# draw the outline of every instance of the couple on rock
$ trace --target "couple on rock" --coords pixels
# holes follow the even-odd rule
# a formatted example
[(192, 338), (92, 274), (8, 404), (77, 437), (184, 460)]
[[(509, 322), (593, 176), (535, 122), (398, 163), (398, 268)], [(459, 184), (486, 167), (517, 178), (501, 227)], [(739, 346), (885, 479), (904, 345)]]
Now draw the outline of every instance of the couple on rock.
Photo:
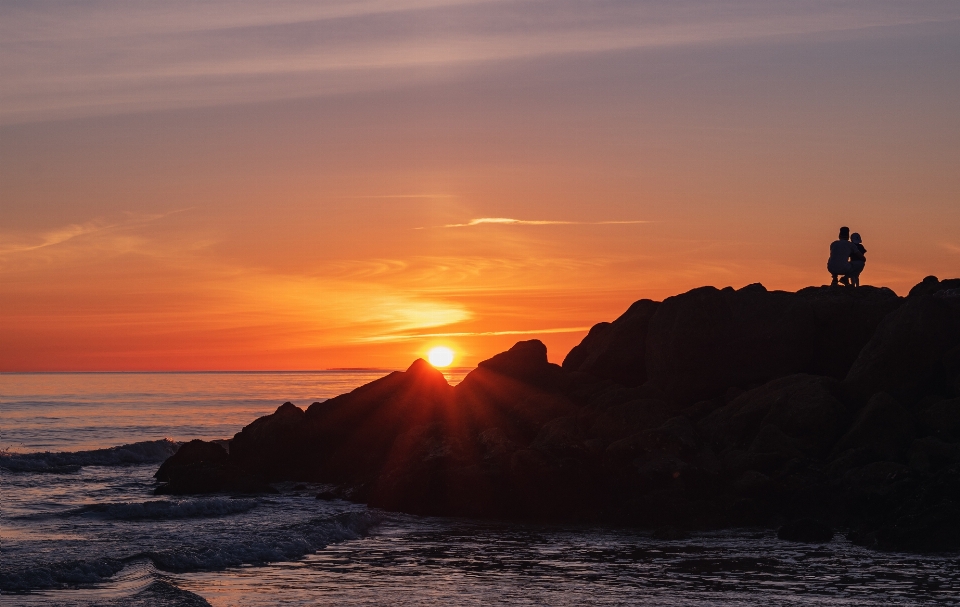
[(845, 286), (859, 286), (859, 276), (865, 266), (865, 256), (866, 250), (858, 233), (850, 234), (848, 226), (840, 227), (839, 238), (830, 245), (830, 256), (826, 266), (832, 277), (831, 286), (836, 286), (838, 282), (838, 276), (840, 276), (839, 282)]

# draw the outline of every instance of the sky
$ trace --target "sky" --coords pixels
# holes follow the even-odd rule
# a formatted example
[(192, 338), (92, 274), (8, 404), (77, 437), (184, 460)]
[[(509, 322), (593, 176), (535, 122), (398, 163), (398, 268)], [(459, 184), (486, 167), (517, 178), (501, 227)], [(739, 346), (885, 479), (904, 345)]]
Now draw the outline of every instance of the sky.
[(542, 339), (556, 363), (599, 321), (612, 320), (639, 298), (661, 299), (701, 285), (740, 287), (755, 282), (786, 291), (827, 283), (827, 249), (842, 224), (861, 234), (869, 253), (862, 283), (888, 286), (903, 295), (925, 276), (960, 277), (960, 2), (948, 1), (662, 1), (332, 0), (320, 2), (92, 2), (0, 2), (0, 371), (217, 370), (403, 368), (438, 344), (453, 348), (458, 366), (471, 366), (523, 339)]

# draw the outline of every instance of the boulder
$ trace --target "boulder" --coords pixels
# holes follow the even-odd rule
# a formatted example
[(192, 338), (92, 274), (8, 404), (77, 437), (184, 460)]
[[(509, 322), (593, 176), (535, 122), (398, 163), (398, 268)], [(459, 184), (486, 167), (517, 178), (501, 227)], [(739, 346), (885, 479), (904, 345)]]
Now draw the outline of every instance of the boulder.
[(924, 473), (933, 472), (951, 464), (960, 463), (960, 444), (945, 442), (933, 436), (929, 436), (917, 440), (912, 443), (907, 453), (907, 458), (911, 468)]
[(886, 393), (881, 392), (874, 395), (859, 414), (850, 429), (837, 443), (834, 448), (834, 454), (838, 454), (850, 449), (865, 449), (874, 459), (894, 461), (901, 459), (904, 452), (916, 435), (914, 419), (911, 413)]
[(231, 461), (255, 474), (264, 475), (276, 480), (297, 480), (309, 476), (309, 460), (304, 410), (287, 401), (271, 415), (261, 417), (242, 429), (231, 441)]
[(927, 408), (921, 415), (922, 423), (926, 432), (942, 440), (950, 442), (960, 442), (960, 398), (942, 400)]
[(960, 526), (956, 525), (960, 517), (960, 464), (955, 464), (941, 470), (921, 483), (898, 480), (903, 490), (896, 492), (897, 482), (884, 484), (887, 496), (900, 494), (897, 499), (885, 499), (885, 509), (872, 512), (873, 516), (863, 517), (853, 525), (849, 537), (855, 543), (880, 549), (917, 552), (943, 552), (960, 550)]
[(927, 276), (919, 283), (912, 288), (907, 296), (910, 298), (926, 295), (932, 295), (941, 291), (956, 289), (960, 288), (960, 278), (940, 280), (935, 276)]
[(645, 299), (636, 302), (622, 315), (611, 323), (600, 323), (594, 326), (580, 344), (574, 347), (563, 361), (563, 370), (570, 372), (579, 372), (615, 381), (625, 386), (639, 386), (647, 380), (645, 357), (647, 332), (650, 321), (660, 303)]
[(305, 460), (312, 467), (301, 471), (310, 479), (334, 483), (369, 484), (394, 462), (407, 456), (401, 449), (399, 439), (419, 429), (441, 427), (443, 435), (458, 436), (464, 432), (460, 422), (453, 415), (453, 392), (442, 373), (419, 358), (405, 372), (395, 372), (348, 393), (321, 403), (314, 403), (306, 412), (302, 432), (306, 438), (301, 439)]
[(276, 489), (268, 485), (262, 477), (249, 473), (231, 462), (226, 451), (219, 444), (198, 440), (193, 440), (181, 446), (176, 453), (165, 461), (155, 474), (156, 479), (164, 483), (156, 488), (154, 493), (158, 495), (178, 495), (226, 492), (237, 493), (277, 493)]
[(221, 445), (211, 442), (196, 439), (181, 445), (175, 453), (164, 461), (154, 475), (157, 480), (163, 482), (169, 481), (180, 469), (202, 463), (213, 464), (226, 464), (228, 457), (228, 453)]
[(834, 533), (832, 528), (824, 522), (809, 518), (802, 518), (788, 523), (780, 527), (777, 535), (779, 539), (793, 542), (816, 543), (828, 543), (833, 537)]
[(856, 520), (876, 520), (880, 517), (885, 517), (899, 505), (910, 499), (916, 493), (918, 485), (918, 477), (910, 468), (900, 463), (885, 461), (876, 461), (852, 470), (845, 474), (841, 482), (844, 493), (844, 513)]
[(526, 445), (539, 433), (544, 424), (553, 419), (579, 413), (579, 408), (561, 391), (566, 385), (565, 375), (559, 366), (548, 362), (545, 346), (538, 339), (518, 343), (508, 351), (482, 362), (451, 391), (459, 424), (473, 432), (479, 433), (491, 428), (500, 428), (510, 440)]
[[(830, 378), (799, 374), (774, 380), (758, 388), (745, 392), (729, 403), (701, 419), (697, 426), (701, 435), (706, 437), (718, 451), (730, 448), (750, 449), (753, 453), (778, 452), (787, 457), (800, 455), (821, 456), (827, 453), (842, 430), (848, 414), (846, 408), (838, 398), (840, 383)], [(772, 449), (770, 444), (779, 445)]]
[(477, 369), (492, 372), (505, 377), (513, 379), (528, 385), (547, 390), (556, 390), (563, 386), (564, 375), (560, 366), (548, 362), (546, 346), (538, 339), (518, 342), (509, 350), (498, 354), (487, 360), (480, 362)]
[(668, 398), (682, 405), (723, 396), (731, 386), (742, 389), (762, 384), (772, 379), (798, 373), (820, 374), (842, 379), (860, 350), (883, 318), (900, 304), (900, 299), (889, 289), (866, 287), (851, 289), (809, 288), (796, 293), (777, 291), (769, 292), (759, 284), (738, 290), (703, 287), (664, 300), (651, 318), (647, 334), (646, 367), (649, 384), (663, 391)]
[(844, 383), (852, 396), (864, 403), (874, 394), (881, 391), (886, 392), (907, 406), (912, 406), (928, 395), (956, 396), (960, 379), (960, 292), (941, 291), (931, 295), (918, 295), (910, 297), (903, 306), (888, 315), (877, 329), (875, 334), (862, 350), (845, 378)]

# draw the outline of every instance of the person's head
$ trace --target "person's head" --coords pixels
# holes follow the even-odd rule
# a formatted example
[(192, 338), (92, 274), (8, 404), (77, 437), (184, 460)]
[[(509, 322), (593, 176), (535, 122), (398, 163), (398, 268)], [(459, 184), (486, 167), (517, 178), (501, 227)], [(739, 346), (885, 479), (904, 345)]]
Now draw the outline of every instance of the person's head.
[(845, 226), (844, 226), (840, 228), (839, 235), (839, 239), (842, 240), (849, 240), (849, 228)]
[(854, 233), (850, 235), (850, 239), (852, 243), (858, 244), (862, 243), (862, 239), (859, 233)]

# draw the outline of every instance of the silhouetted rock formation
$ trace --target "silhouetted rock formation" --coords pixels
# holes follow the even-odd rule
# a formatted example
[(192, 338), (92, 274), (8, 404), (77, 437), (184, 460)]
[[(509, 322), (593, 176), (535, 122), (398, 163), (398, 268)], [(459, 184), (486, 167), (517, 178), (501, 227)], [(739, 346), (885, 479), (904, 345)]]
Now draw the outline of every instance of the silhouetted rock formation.
[(646, 341), (646, 367), (650, 385), (660, 388), (672, 401), (688, 404), (722, 395), (730, 387), (749, 388), (779, 377), (796, 373), (809, 373), (842, 379), (883, 318), (902, 303), (891, 290), (871, 287), (845, 290), (826, 287), (805, 289), (796, 293), (768, 292), (760, 285), (750, 285), (739, 290), (704, 287), (665, 299), (651, 319)]
[(257, 493), (276, 493), (276, 490), (266, 483), (265, 479), (251, 470), (243, 468), (229, 458), (227, 451), (221, 445), (200, 440), (193, 440), (180, 447), (176, 453), (165, 461), (154, 475), (157, 480), (165, 483), (156, 489), (155, 493), (177, 495), (220, 492)]
[(960, 386), (960, 290), (942, 290), (930, 295), (913, 295), (899, 308), (885, 317), (873, 336), (860, 353), (844, 381), (855, 397), (862, 401), (879, 391), (885, 391), (906, 404), (913, 404), (930, 395), (955, 393)]
[(570, 351), (563, 362), (563, 370), (570, 372), (581, 372), (601, 378), (610, 379), (628, 387), (642, 385), (647, 380), (646, 361), (646, 338), (650, 321), (660, 304), (654, 301), (644, 299), (635, 303), (622, 315), (611, 323), (603, 322), (593, 326), (584, 340)]
[(881, 549), (960, 550), (960, 301), (959, 280), (940, 281), (930, 277), (901, 299), (888, 289), (811, 287), (795, 293), (771, 292), (756, 284), (737, 290), (703, 287), (658, 303), (641, 299), (616, 321), (596, 325), (560, 366), (548, 363), (545, 345), (532, 339), (481, 363), (454, 388), (424, 360), (305, 411), (289, 403), (247, 426), (232, 439), (229, 454), (210, 443), (189, 442), (157, 472), (164, 492), (250, 490), (268, 480), (318, 481), (337, 485), (317, 499), (346, 498), (384, 508), (424, 514), (594, 521), (678, 530), (733, 525), (781, 525), (780, 536), (789, 541), (828, 541), (834, 527), (845, 527), (854, 541)]

